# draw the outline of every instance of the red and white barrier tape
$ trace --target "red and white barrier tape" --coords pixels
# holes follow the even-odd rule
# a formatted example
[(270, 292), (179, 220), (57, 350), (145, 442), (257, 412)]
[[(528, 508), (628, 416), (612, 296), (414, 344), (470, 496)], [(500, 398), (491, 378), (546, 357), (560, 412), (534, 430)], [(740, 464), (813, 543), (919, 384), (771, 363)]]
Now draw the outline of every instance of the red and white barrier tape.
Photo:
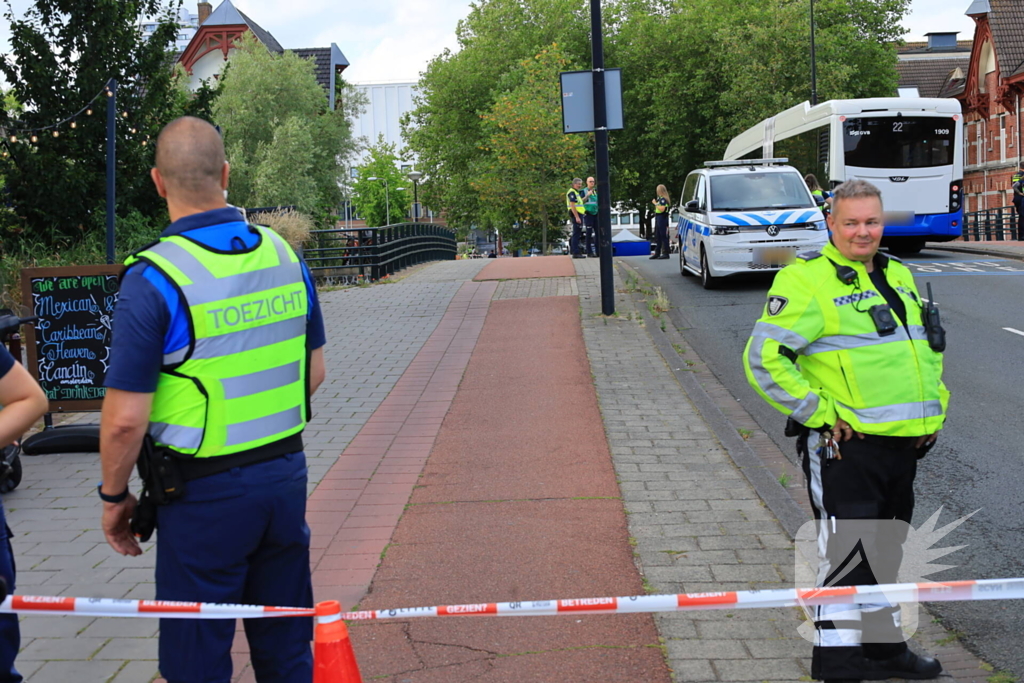
[(170, 601), (34, 596), (11, 595), (0, 604), (0, 613), (67, 615), (107, 617), (185, 618), (192, 619), (244, 619), (277, 617), (314, 616), (314, 608), (300, 608)]
[[(647, 613), (723, 609), (744, 609), (841, 604), (869, 604), (1024, 599), (1024, 578), (930, 583), (916, 583), (805, 589), (785, 589), (666, 595), (655, 595), (453, 605), (345, 612), (340, 615), (342, 619), (352, 621), (454, 616), (543, 616), (565, 614)], [(298, 608), (185, 602), (27, 596), (15, 595), (7, 598), (0, 606), (0, 613), (25, 613), (81, 616), (222, 619), (315, 616), (313, 608)]]

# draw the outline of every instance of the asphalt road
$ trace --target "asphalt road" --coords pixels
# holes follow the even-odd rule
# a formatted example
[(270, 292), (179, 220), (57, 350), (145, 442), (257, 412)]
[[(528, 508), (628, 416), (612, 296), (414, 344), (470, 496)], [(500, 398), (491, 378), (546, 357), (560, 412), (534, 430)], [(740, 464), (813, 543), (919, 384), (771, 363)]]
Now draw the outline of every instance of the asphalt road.
[[(948, 422), (936, 446), (920, 464), (918, 472), (915, 528), (942, 507), (938, 527), (975, 512), (974, 516), (937, 543), (935, 547), (967, 546), (936, 561), (956, 567), (924, 578), (938, 580), (1024, 577), (1024, 306), (1024, 262), (933, 250), (903, 260), (913, 270), (922, 296), (929, 281), (947, 332), (944, 379), (952, 394)], [(745, 379), (740, 357), (751, 329), (763, 308), (773, 275), (744, 276), (726, 281), (721, 290), (702, 290), (697, 277), (681, 277), (676, 254), (671, 259), (653, 261), (644, 256), (627, 258), (653, 285), (663, 287), (673, 306), (670, 316), (694, 349), (776, 443), (795, 460), (794, 443), (783, 435), (784, 419), (757, 396)], [(1024, 601), (933, 604), (930, 608), (946, 628), (960, 633), (964, 643), (987, 662), (1024, 680)]]

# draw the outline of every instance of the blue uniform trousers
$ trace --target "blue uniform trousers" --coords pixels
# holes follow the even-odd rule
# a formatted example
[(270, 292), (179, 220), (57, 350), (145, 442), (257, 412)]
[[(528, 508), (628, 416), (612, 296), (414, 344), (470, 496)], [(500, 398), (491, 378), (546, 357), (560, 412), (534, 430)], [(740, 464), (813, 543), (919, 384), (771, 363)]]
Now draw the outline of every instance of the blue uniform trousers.
[(582, 229), (582, 223), (576, 220), (575, 216), (570, 211), (570, 220), (572, 224), (570, 239), (570, 254), (575, 255), (580, 254), (580, 244), (583, 236)]
[[(261, 463), (190, 481), (182, 498), (158, 509), (156, 579), (156, 599), (308, 607), (313, 605), (309, 552), (310, 532), (305, 520), (307, 470), (304, 453), (298, 452)], [(236, 628), (235, 620), (193, 620), (163, 619), (160, 623), (159, 652), (160, 672), (169, 683), (230, 683), (232, 673), (230, 651)], [(244, 620), (254, 670), (259, 683), (309, 683), (312, 677), (312, 618), (284, 618)]]
[[(21, 683), (24, 679), (17, 671), (14, 665), (15, 659), (20, 648), (20, 635), (18, 614), (0, 614), (0, 683)], [(0, 532), (2, 536), (0, 540), (0, 575), (6, 580), (9, 593), (14, 593), (15, 587), (15, 566), (12, 547), (10, 540), (11, 533), (6, 521), (5, 513), (2, 503), (0, 503)]]

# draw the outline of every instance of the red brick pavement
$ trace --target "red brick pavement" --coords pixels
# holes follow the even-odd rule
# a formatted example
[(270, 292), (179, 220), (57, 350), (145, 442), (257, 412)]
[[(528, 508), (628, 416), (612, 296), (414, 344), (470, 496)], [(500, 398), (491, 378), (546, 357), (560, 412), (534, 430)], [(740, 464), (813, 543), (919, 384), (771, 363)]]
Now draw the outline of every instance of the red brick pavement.
[[(315, 601), (340, 600), (344, 609), (350, 609), (360, 601), (368, 589), (381, 556), (410, 497), (451, 404), (478, 337), (497, 284), (467, 282), (454, 297), (440, 323), (382, 403), (323, 478), (307, 501), (307, 519), (311, 532), (311, 557)], [(238, 683), (251, 683), (256, 680), (248, 663), (248, 646), (240, 621), (232, 653)]]
[(478, 281), (558, 277), (572, 277), (576, 274), (570, 256), (544, 256), (542, 257), (516, 258), (506, 258), (496, 259), (483, 268), (474, 279)]

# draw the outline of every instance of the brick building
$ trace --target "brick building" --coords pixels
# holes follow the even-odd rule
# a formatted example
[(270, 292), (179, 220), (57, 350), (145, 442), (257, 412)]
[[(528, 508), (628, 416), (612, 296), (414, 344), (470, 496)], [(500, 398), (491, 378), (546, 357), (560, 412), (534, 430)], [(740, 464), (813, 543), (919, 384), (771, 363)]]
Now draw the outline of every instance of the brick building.
[(976, 25), (970, 62), (961, 86), (953, 89), (950, 95), (961, 101), (965, 117), (965, 207), (968, 212), (1011, 205), (1011, 176), (1022, 161), (1021, 102), (1024, 97), (1024, 5), (1018, 0), (973, 0), (966, 13), (974, 19)]

